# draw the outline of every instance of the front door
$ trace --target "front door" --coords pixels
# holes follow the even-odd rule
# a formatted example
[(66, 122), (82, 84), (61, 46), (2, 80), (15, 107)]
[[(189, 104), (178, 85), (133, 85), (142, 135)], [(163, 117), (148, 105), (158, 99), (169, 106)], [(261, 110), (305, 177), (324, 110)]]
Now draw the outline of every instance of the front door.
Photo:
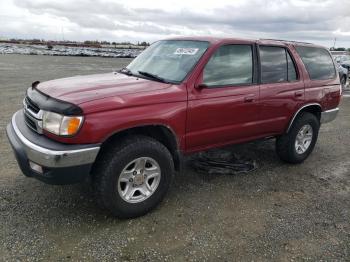
[(194, 89), (189, 92), (186, 144), (187, 151), (197, 151), (212, 147), (248, 140), (260, 134), (257, 127), (259, 120), (258, 112), (259, 100), (259, 87), (256, 83), (256, 62), (254, 49), (254, 45), (248, 44), (228, 44), (218, 47), (204, 68)]

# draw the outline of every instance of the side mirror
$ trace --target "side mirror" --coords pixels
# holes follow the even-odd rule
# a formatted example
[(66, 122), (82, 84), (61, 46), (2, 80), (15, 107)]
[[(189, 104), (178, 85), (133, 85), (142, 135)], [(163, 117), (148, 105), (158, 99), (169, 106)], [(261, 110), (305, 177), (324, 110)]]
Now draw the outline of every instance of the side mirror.
[(198, 89), (202, 89), (207, 87), (207, 85), (202, 83), (200, 84), (195, 85), (195, 88)]
[(40, 82), (41, 81), (36, 81), (34, 82), (33, 82), (31, 86), (32, 86), (33, 89), (37, 87), (37, 86)]

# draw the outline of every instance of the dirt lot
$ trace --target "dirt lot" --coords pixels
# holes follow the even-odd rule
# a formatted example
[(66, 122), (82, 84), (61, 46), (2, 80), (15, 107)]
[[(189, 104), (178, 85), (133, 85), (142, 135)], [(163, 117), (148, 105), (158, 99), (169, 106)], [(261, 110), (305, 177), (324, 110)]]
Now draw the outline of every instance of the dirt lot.
[(67, 261), (71, 260), (164, 261), (250, 261), (331, 260), (350, 261), (350, 98), (345, 97), (342, 102), (340, 115), (334, 123), (322, 126), (318, 142), (312, 156), (303, 164), (294, 166), (281, 163), (275, 154), (273, 140), (256, 142), (227, 148), (243, 156), (255, 159), (259, 169), (247, 174), (233, 175), (205, 175), (197, 173), (188, 167), (176, 177), (173, 185), (165, 200), (155, 211), (141, 218), (130, 220), (118, 220), (96, 207), (91, 190), (87, 184), (67, 186), (50, 186), (23, 176), (16, 163), (5, 134), (5, 127), (14, 111), (20, 109), (24, 92), (31, 82), (73, 75), (110, 71), (128, 63), (127, 59), (82, 58), (8, 55), (0, 55), (1, 114), (0, 127), (0, 260), (52, 260)]

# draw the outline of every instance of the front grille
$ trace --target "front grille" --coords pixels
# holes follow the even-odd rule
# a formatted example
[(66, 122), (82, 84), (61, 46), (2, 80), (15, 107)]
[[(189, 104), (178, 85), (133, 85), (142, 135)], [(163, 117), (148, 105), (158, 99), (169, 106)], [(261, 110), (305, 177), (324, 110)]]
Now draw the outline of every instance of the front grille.
[(26, 104), (28, 109), (32, 111), (36, 114), (40, 111), (40, 108), (28, 97), (25, 98), (25, 102)]
[(28, 116), (26, 112), (25, 112), (24, 116), (25, 122), (29, 128), (36, 132), (37, 132), (37, 127), (34, 121), (29, 117)]
[(42, 123), (42, 112), (35, 102), (32, 101), (29, 97), (25, 97), (24, 102), (23, 100), (24, 110), (24, 114), (25, 118), (24, 119), (27, 126), (34, 131), (40, 134), (42, 134), (42, 127), (41, 129)]

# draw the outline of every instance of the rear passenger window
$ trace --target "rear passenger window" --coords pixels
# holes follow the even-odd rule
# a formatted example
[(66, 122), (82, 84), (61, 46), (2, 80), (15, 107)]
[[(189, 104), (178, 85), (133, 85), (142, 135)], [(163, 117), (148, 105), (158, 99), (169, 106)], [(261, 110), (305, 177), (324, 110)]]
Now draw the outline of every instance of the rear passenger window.
[(264, 46), (260, 46), (260, 50), (261, 70), (261, 77), (262, 83), (274, 83), (287, 81), (287, 63), (286, 56), (284, 48), (276, 47)]
[(293, 81), (297, 80), (297, 75), (295, 66), (293, 61), (291, 58), (289, 52), (285, 48), (281, 47), (264, 46), (260, 46), (259, 49), (260, 53), (261, 69), (261, 79), (262, 83), (276, 83), (280, 82)]
[(253, 75), (253, 61), (252, 50), (251, 45), (226, 45), (220, 47), (213, 55), (205, 67), (203, 73), (203, 83), (208, 86), (225, 86), (232, 85), (247, 84), (252, 83)]
[(336, 75), (335, 67), (334, 66), (333, 61), (328, 51), (322, 48), (311, 47), (297, 46), (296, 49), (300, 56), (307, 70), (311, 80), (318, 80), (333, 79)]

